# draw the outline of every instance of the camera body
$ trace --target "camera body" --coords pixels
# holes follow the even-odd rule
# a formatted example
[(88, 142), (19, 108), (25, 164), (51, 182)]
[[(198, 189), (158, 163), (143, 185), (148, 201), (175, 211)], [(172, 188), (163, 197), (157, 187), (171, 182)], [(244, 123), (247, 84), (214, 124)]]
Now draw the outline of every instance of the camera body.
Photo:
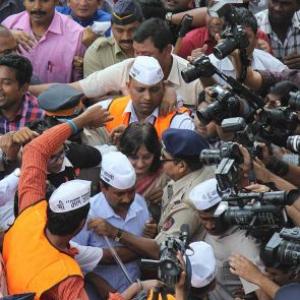
[(264, 255), (267, 261), (271, 262), (278, 261), (282, 265), (292, 266), (296, 266), (300, 264), (300, 227), (293, 228), (283, 228), (279, 233), (275, 232), (265, 247), (264, 251)]
[[(152, 269), (157, 270), (158, 279), (163, 282), (167, 291), (174, 291), (175, 285), (178, 281), (181, 273), (183, 271), (177, 256), (178, 250), (184, 257), (185, 252), (188, 247), (189, 239), (189, 229), (187, 224), (183, 224), (180, 229), (180, 233), (179, 237), (173, 236), (169, 236), (160, 246), (160, 260), (141, 259), (142, 267), (148, 269)], [(188, 257), (186, 255), (186, 268), (187, 280), (186, 279), (187, 286), (188, 290), (191, 279), (191, 268)]]
[(196, 112), (198, 118), (202, 123), (207, 124), (213, 121), (219, 124), (226, 118), (239, 116), (241, 106), (240, 105), (240, 99), (230, 91), (225, 89), (219, 85), (215, 85), (212, 89), (212, 96), (215, 101), (207, 106), (206, 108)]
[(224, 158), (229, 158), (233, 159), (239, 164), (243, 162), (243, 157), (239, 149), (239, 146), (235, 143), (231, 142), (227, 142), (222, 145), (220, 149), (205, 149), (201, 152), (200, 156), (200, 160), (205, 164), (214, 164), (218, 163)]
[(213, 50), (213, 54), (220, 60), (225, 58), (226, 57), (236, 49), (246, 49), (249, 45), (249, 41), (246, 33), (241, 25), (230, 26), (224, 33), (223, 36), (223, 40), (215, 46)]

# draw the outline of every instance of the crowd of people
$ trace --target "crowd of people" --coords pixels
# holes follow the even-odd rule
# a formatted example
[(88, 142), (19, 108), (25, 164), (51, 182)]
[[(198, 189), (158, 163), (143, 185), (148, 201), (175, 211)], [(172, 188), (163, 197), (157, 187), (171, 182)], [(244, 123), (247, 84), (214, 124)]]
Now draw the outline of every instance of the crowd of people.
[(300, 300), (300, 137), (299, 133), (300, 86), (300, 0), (246, 0), (228, 5), (227, 1), (195, 0), (3, 0), (0, 7), (0, 299), (55, 300), (120, 300), (143, 299), (210, 300), (252, 299), (265, 300)]

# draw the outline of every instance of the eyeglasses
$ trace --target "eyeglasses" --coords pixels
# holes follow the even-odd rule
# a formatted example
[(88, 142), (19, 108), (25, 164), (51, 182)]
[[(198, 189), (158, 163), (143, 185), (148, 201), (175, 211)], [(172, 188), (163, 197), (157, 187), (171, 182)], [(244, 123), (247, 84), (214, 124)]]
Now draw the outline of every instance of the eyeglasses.
[(160, 157), (160, 161), (163, 162), (179, 161), (177, 160), (179, 159), (171, 159), (167, 158), (163, 152), (162, 152)]

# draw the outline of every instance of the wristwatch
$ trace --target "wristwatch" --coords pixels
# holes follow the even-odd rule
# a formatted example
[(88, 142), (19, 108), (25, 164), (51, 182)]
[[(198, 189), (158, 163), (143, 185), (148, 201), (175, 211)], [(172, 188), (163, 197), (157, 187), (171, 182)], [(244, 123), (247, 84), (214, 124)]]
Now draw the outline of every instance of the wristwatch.
[(123, 231), (120, 229), (118, 229), (117, 233), (114, 239), (115, 242), (120, 242), (122, 235)]

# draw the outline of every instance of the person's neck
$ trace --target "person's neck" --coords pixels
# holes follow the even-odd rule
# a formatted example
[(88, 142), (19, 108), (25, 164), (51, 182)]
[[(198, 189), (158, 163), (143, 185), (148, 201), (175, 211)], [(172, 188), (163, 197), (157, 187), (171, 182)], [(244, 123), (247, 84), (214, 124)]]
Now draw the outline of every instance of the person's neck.
[(184, 170), (186, 171), (175, 178), (172, 178), (175, 182), (180, 180), (191, 173), (193, 172), (188, 169), (186, 170)]
[(51, 18), (48, 22), (44, 23), (40, 23), (34, 22), (31, 21), (31, 29), (37, 40), (39, 40), (47, 31), (51, 23), (53, 18)]
[(128, 210), (127, 209), (123, 209), (113, 208), (114, 212), (121, 217), (121, 218), (125, 220), (128, 213)]
[(146, 115), (139, 112), (135, 109), (134, 109), (139, 122), (143, 122), (152, 114)]
[(270, 23), (272, 30), (273, 31), (274, 31), (281, 41), (282, 41), (283, 43), (286, 38), (289, 27), (292, 25), (292, 19), (289, 20), (285, 22), (283, 22), (279, 24), (278, 23), (274, 23), (270, 20), (269, 19)]
[(58, 249), (62, 251), (67, 251), (69, 248), (69, 242), (71, 238), (70, 236), (63, 236), (65, 237), (55, 235), (51, 233), (48, 229), (47, 227), (46, 230), (46, 235), (51, 244), (57, 248)]
[(1, 113), (7, 120), (12, 121), (16, 118), (20, 109), (22, 101), (18, 101), (12, 106), (7, 109), (1, 109)]
[(167, 80), (170, 74), (172, 67), (173, 62), (173, 58), (171, 54), (170, 55), (166, 60), (163, 66), (161, 66), (164, 74), (164, 79)]
[(118, 43), (118, 45), (119, 47), (124, 54), (129, 58), (135, 57), (134, 56), (134, 50), (132, 46), (130, 49), (122, 49)]

